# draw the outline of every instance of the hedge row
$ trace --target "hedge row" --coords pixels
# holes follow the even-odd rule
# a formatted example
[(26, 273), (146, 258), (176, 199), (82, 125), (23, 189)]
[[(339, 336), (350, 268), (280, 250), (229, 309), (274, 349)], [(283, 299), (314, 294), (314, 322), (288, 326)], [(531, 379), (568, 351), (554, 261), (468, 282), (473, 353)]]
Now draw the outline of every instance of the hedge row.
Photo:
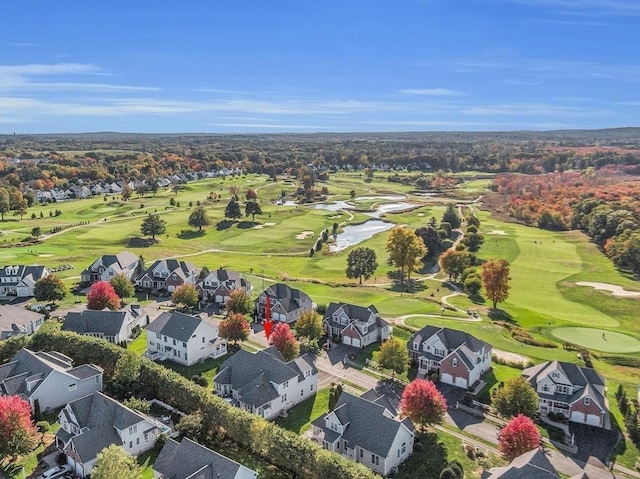
[(156, 398), (171, 405), (188, 414), (199, 411), (203, 417), (203, 429), (215, 433), (222, 433), (240, 445), (263, 457), (268, 462), (293, 473), (296, 477), (315, 479), (330, 479), (341, 478), (366, 479), (379, 477), (365, 466), (323, 449), (318, 445), (255, 415), (230, 405), (220, 398), (175, 372), (105, 341), (72, 333), (48, 330), (39, 332), (32, 336), (29, 347), (35, 350), (56, 350), (72, 358), (77, 364), (92, 363), (103, 368), (106, 382), (110, 380), (119, 357), (129, 354), (136, 361), (128, 361), (139, 367), (139, 377), (128, 386), (128, 394), (149, 399)]

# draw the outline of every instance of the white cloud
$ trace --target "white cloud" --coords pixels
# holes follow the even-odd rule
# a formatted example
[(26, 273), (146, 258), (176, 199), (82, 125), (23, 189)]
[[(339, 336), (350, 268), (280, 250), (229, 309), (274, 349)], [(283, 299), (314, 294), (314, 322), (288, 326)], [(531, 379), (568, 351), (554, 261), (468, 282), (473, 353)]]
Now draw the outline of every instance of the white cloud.
[(566, 15), (597, 16), (605, 15), (618, 16), (631, 16), (636, 17), (640, 16), (640, 3), (636, 0), (515, 0), (515, 3), (551, 9), (554, 13), (558, 13)]
[(425, 89), (402, 89), (397, 92), (408, 95), (429, 96), (459, 96), (464, 94), (459, 91), (450, 89), (442, 88), (429, 88)]

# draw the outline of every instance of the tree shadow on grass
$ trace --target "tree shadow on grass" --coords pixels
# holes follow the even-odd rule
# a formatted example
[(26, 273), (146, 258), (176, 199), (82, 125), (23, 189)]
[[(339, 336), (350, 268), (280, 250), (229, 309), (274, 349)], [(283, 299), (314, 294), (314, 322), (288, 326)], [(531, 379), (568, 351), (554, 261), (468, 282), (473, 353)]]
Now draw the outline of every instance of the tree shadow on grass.
[(394, 281), (393, 283), (387, 290), (391, 291), (398, 292), (414, 293), (426, 290), (428, 286), (423, 282), (412, 280), (407, 280), (403, 283), (400, 283), (400, 281)]
[(486, 384), (478, 394), (476, 398), (477, 401), (487, 404), (490, 404), (491, 400), (490, 393), (491, 388), (495, 386), (498, 382), (498, 381), (493, 370), (488, 371), (482, 379)]
[(314, 396), (297, 405), (291, 410), (289, 412), (287, 417), (277, 419), (276, 424), (297, 434), (300, 434), (304, 425), (311, 421), (315, 398)]
[(186, 240), (204, 236), (206, 231), (202, 230), (181, 230), (181, 231), (178, 235), (177, 233), (177, 237), (181, 239), (186, 239)]
[(489, 318), (494, 321), (503, 321), (508, 322), (515, 323), (515, 321), (511, 315), (507, 312), (503, 310), (496, 308), (490, 308), (488, 315)]
[(485, 304), (486, 302), (485, 298), (478, 294), (474, 295), (470, 295), (469, 298), (474, 304)]
[(417, 432), (414, 447), (414, 452), (399, 468), (398, 472), (394, 477), (397, 479), (438, 479), (441, 471), (447, 466), (447, 449), (445, 445), (438, 440), (438, 436), (434, 433), (429, 432), (425, 433)]
[(240, 229), (247, 229), (252, 228), (260, 223), (256, 222), (250, 221), (241, 221), (237, 224), (237, 228)]
[(154, 245), (158, 243), (158, 240), (149, 238), (131, 237), (128, 243), (128, 247), (133, 248), (146, 248)]
[(225, 230), (230, 228), (234, 223), (233, 221), (225, 220), (221, 220), (223, 221), (219, 221), (216, 225), (216, 230), (220, 231)]

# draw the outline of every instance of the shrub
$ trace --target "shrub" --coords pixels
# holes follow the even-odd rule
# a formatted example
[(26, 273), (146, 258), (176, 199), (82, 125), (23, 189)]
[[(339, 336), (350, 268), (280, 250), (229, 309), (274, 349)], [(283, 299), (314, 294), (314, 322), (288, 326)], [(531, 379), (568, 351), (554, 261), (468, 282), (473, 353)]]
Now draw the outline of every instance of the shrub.
[(48, 421), (44, 420), (36, 422), (36, 427), (40, 433), (44, 434), (50, 430), (50, 425)]
[(191, 381), (198, 385), (203, 387), (207, 387), (209, 384), (207, 378), (204, 377), (199, 375), (195, 375), (191, 377)]
[(439, 479), (459, 479), (459, 477), (456, 473), (451, 467), (447, 467), (441, 471), (440, 476), (439, 474)]

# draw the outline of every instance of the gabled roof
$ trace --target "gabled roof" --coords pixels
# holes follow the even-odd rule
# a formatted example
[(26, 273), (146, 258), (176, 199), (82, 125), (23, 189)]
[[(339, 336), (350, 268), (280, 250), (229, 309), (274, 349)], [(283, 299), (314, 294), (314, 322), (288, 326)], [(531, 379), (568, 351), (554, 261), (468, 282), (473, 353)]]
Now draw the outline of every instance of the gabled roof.
[(10, 278), (15, 277), (19, 279), (17, 281), (5, 282), (1, 283), (4, 285), (16, 285), (23, 279), (29, 276), (34, 283), (46, 274), (47, 270), (44, 266), (38, 265), (17, 265), (15, 266), (5, 266), (0, 269), (0, 278)]
[(304, 379), (304, 370), (310, 370), (312, 375), (318, 373), (311, 357), (307, 355), (300, 356), (289, 362), (285, 362), (280, 353), (274, 348), (270, 348), (252, 354), (244, 350), (240, 350), (223, 362), (219, 369), (219, 373), (214, 377), (214, 384), (229, 384), (233, 390), (238, 391), (238, 399), (242, 402), (257, 407), (264, 405), (280, 395), (273, 385), (278, 385), (293, 379)]
[[(340, 421), (342, 425), (346, 427), (341, 437), (347, 442), (348, 448), (360, 447), (383, 458), (388, 456), (392, 445), (399, 431), (405, 428), (412, 434), (414, 433), (414, 426), (408, 418), (400, 421), (390, 416), (389, 412), (383, 406), (359, 397), (354, 396), (346, 392), (342, 392), (333, 411)], [(313, 425), (327, 431), (325, 421), (327, 414), (313, 421)]]
[(69, 312), (66, 317), (61, 329), (64, 331), (72, 331), (80, 334), (91, 333), (101, 333), (107, 336), (116, 336), (121, 332), (128, 313), (125, 311), (104, 311), (86, 310), (81, 312)]
[(173, 259), (163, 259), (155, 261), (148, 269), (144, 271), (140, 277), (142, 277), (148, 274), (151, 277), (153, 277), (153, 273), (158, 267), (163, 266), (168, 270), (169, 276), (174, 273), (184, 279), (193, 274), (197, 271), (197, 268), (191, 263), (186, 262)]
[(139, 262), (139, 257), (131, 252), (124, 251), (115, 255), (112, 254), (104, 255), (99, 258), (90, 266), (81, 273), (84, 274), (88, 274), (92, 272), (92, 268), (100, 264), (106, 268), (113, 266), (115, 271), (122, 271), (128, 269)]
[(44, 318), (43, 314), (28, 310), (19, 306), (11, 305), (0, 305), (0, 333), (2, 333), (2, 339), (7, 339), (3, 336), (10, 336), (19, 333), (24, 333), (28, 331), (27, 327), (32, 323)]
[(245, 469), (257, 476), (257, 472), (249, 470), (240, 464), (189, 439), (185, 437), (180, 443), (172, 439), (168, 439), (159, 454), (153, 466), (153, 470), (167, 478), (194, 479), (208, 478), (218, 479), (234, 479), (240, 469)]
[(452, 351), (464, 345), (472, 352), (477, 353), (484, 348), (487, 350), (492, 347), (487, 343), (466, 332), (448, 328), (428, 325), (423, 328), (411, 336), (408, 345), (413, 351), (413, 343), (417, 340), (421, 347), (423, 342), (436, 334), (438, 338), (448, 351)]
[[(390, 324), (380, 317), (376, 308), (372, 304), (367, 307), (345, 303), (333, 303), (332, 301), (329, 305), (323, 319), (329, 326), (343, 329), (348, 327), (335, 318), (343, 314), (349, 318), (349, 324), (356, 323), (367, 324), (367, 333), (381, 327), (385, 327)], [(369, 324), (369, 321), (372, 315), (376, 319)]]
[(205, 320), (199, 317), (189, 315), (175, 311), (169, 311), (161, 314), (146, 327), (147, 331), (159, 333), (182, 342), (187, 342), (191, 338), (195, 331)]
[(278, 283), (268, 287), (268, 288), (260, 294), (268, 295), (271, 300), (272, 309), (276, 302), (280, 304), (286, 312), (291, 312), (301, 308), (301, 302), (305, 300), (311, 302), (310, 297), (301, 291), (282, 283)]
[(543, 451), (537, 448), (516, 458), (507, 466), (493, 469), (491, 473), (486, 479), (558, 479), (560, 476)]
[(594, 370), (590, 368), (582, 367), (572, 363), (557, 361), (549, 361), (531, 367), (524, 370), (522, 374), (532, 386), (537, 391), (537, 385), (542, 381), (549, 381), (555, 383), (560, 382), (553, 378), (552, 373), (557, 371), (570, 382), (574, 389), (571, 395), (549, 394), (542, 392), (538, 392), (539, 396), (543, 398), (554, 398), (571, 404), (587, 395), (599, 406), (601, 410), (606, 411), (606, 399), (597, 387), (604, 387), (605, 383), (604, 378)]

